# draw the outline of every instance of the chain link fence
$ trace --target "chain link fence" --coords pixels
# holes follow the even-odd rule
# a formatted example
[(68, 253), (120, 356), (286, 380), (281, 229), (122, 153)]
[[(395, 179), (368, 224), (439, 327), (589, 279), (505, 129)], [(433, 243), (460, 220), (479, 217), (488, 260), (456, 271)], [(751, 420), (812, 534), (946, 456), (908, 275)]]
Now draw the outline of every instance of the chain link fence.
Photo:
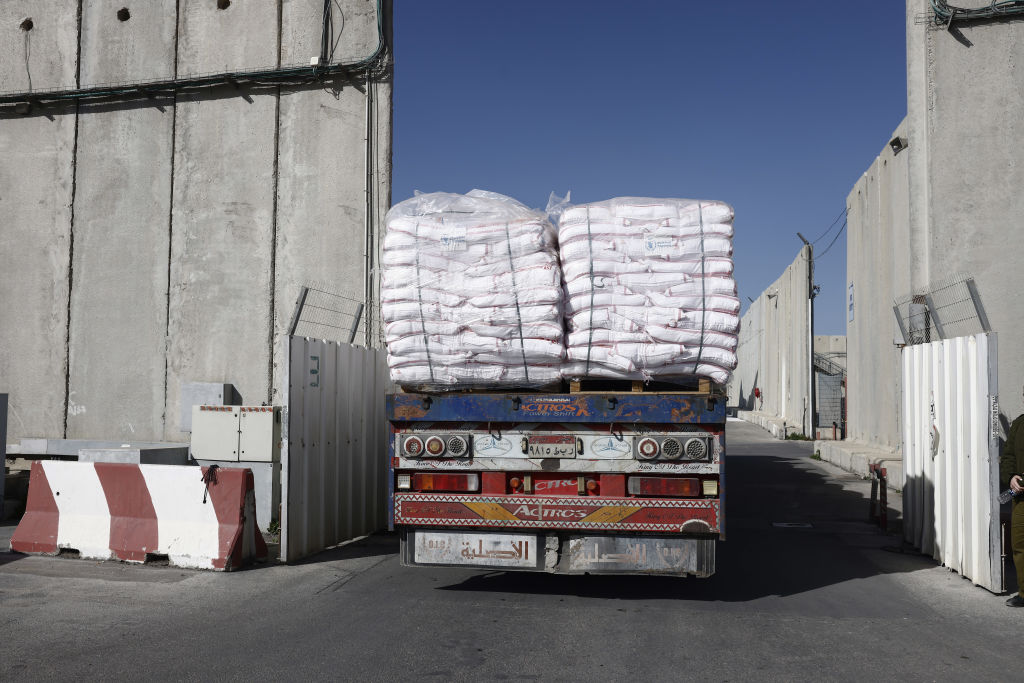
[(959, 273), (930, 287), (925, 291), (915, 292), (896, 299), (893, 309), (905, 345), (921, 344), (991, 331), (988, 321), (984, 313), (973, 278)]

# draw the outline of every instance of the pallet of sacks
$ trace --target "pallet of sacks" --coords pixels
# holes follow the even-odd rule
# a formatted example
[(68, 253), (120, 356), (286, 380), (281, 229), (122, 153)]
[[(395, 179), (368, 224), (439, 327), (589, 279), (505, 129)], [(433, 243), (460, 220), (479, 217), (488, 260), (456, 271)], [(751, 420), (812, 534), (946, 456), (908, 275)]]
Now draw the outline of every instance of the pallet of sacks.
[(625, 198), (565, 207), (557, 212), (559, 252), (566, 294), (567, 356), (562, 375), (568, 380), (616, 379), (669, 381), (705, 377), (719, 384), (726, 384), (735, 366), (740, 304), (733, 275), (732, 244), (733, 209), (723, 202), (676, 199)]
[(564, 357), (563, 300), (555, 229), (544, 213), (531, 210), (515, 200), (496, 193), (475, 190), (467, 194), (425, 193), (395, 205), (387, 214), (381, 261), (381, 303), (391, 380), (406, 388), (437, 391), (483, 388), (547, 388), (559, 384)]

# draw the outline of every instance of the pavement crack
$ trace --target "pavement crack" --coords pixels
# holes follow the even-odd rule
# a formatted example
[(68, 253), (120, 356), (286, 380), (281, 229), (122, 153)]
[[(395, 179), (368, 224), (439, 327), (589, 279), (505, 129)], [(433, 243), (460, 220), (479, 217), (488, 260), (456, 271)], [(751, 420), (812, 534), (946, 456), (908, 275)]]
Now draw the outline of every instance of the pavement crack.
[[(390, 558), (384, 557), (361, 569), (349, 572), (342, 576), (340, 576), (327, 585), (315, 591), (316, 596), (326, 592), (336, 592), (354, 578), (364, 573), (373, 569)], [(336, 567), (334, 567), (340, 571), (346, 571)]]

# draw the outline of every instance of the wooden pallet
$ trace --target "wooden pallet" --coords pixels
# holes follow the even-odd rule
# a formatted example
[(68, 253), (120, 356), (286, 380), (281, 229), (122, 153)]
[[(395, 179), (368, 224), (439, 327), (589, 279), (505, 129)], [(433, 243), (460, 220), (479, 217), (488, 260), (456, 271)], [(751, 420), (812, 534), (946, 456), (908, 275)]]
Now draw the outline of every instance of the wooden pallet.
[(695, 378), (676, 382), (631, 380), (596, 379), (573, 380), (543, 387), (526, 388), (520, 387), (455, 388), (448, 390), (440, 390), (435, 387), (410, 385), (401, 385), (398, 389), (403, 393), (425, 394), (439, 396), (458, 393), (469, 394), (538, 394), (555, 393), (588, 394), (633, 393), (637, 394), (648, 393), (709, 395), (724, 395), (724, 387), (715, 384), (708, 378)]
[(721, 388), (716, 385), (706, 378), (692, 378), (694, 379), (677, 382), (630, 380), (596, 379), (573, 380), (569, 382), (569, 393), (661, 393), (684, 394), (700, 394), (709, 395), (721, 392)]

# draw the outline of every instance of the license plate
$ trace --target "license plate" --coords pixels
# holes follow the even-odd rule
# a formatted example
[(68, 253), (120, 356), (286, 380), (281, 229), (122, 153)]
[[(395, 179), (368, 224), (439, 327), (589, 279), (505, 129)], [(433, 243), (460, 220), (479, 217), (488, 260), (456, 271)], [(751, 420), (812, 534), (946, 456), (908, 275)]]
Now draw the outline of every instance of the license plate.
[(415, 531), (413, 560), (418, 564), (467, 565), (497, 567), (536, 568), (538, 555), (537, 534), (474, 533), (432, 531)]
[(576, 438), (571, 435), (538, 435), (528, 437), (528, 456), (532, 458), (575, 458), (577, 454), (576, 449)]
[(714, 541), (700, 539), (636, 537), (582, 536), (571, 538), (569, 545), (569, 567), (571, 571), (599, 573), (630, 573), (628, 572), (709, 575), (714, 571), (713, 546)]

